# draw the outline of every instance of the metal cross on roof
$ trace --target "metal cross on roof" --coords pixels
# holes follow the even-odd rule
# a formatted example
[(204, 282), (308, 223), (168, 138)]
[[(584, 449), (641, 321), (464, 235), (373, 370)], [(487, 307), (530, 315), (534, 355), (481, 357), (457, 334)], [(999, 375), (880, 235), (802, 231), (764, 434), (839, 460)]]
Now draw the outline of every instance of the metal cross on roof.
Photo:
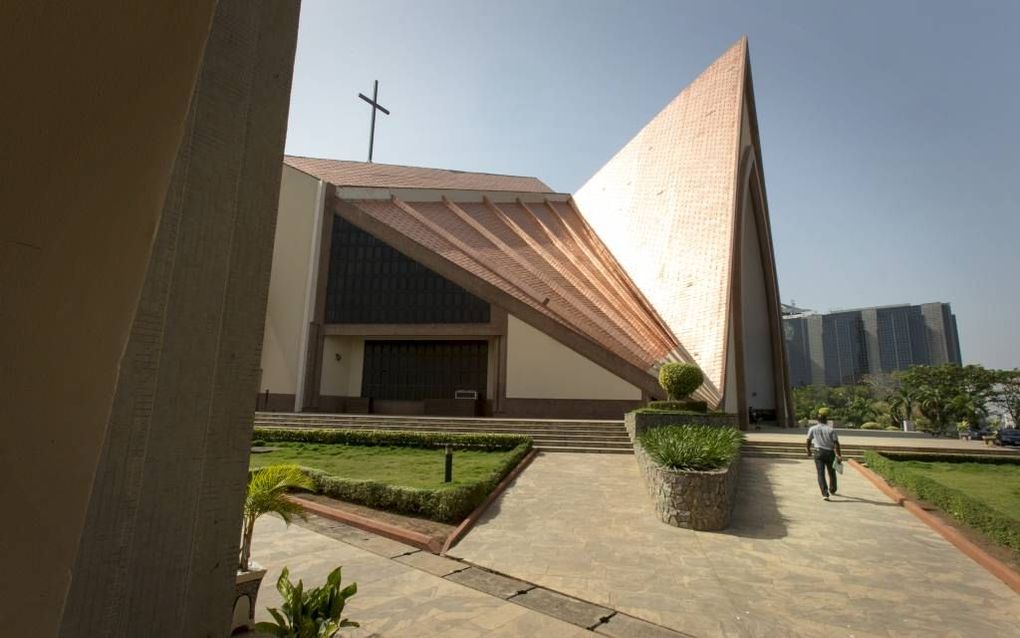
[(378, 96), (378, 79), (374, 83), (373, 95), (371, 99), (363, 94), (359, 93), (359, 97), (363, 100), (369, 103), (372, 107), (371, 123), (368, 162), (372, 162), (374, 142), (374, 133), (376, 118), (376, 110), (381, 111), (387, 115), (391, 112), (380, 105), (377, 100)]

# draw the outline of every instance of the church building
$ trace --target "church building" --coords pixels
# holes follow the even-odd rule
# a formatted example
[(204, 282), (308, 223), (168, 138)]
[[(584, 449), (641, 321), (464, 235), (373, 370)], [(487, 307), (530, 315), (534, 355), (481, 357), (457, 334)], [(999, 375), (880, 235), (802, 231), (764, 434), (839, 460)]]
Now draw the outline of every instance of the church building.
[(707, 379), (696, 395), (714, 408), (738, 413), (745, 426), (751, 409), (787, 423), (792, 415), (775, 266), (746, 38), (735, 44), (688, 86), (574, 194), (558, 193), (536, 178), (289, 156), (284, 161), (257, 406), (261, 410), (541, 418), (615, 418), (651, 399), (665, 398), (657, 380), (658, 367), (669, 361), (697, 362)]

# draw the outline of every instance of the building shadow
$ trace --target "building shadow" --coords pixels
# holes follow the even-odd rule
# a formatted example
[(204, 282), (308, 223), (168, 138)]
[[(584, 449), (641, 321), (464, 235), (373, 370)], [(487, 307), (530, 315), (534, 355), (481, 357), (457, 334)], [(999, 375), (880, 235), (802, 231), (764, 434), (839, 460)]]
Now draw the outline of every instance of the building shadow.
[(781, 539), (787, 536), (787, 520), (780, 510), (774, 482), (769, 475), (769, 468), (775, 465), (797, 463), (787, 459), (766, 459), (742, 458), (740, 462), (736, 498), (730, 527), (718, 533), (748, 538), (763, 539)]

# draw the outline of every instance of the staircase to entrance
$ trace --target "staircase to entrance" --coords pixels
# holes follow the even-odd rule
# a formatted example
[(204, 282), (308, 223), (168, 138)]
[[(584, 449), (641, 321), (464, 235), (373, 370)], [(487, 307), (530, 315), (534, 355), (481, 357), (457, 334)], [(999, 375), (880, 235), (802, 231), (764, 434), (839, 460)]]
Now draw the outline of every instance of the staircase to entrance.
[(438, 417), (303, 413), (256, 412), (255, 425), (261, 427), (292, 427), (417, 431), (425, 432), (525, 434), (532, 437), (535, 449), (544, 452), (600, 453), (633, 454), (633, 448), (622, 421), (606, 420), (562, 420)]

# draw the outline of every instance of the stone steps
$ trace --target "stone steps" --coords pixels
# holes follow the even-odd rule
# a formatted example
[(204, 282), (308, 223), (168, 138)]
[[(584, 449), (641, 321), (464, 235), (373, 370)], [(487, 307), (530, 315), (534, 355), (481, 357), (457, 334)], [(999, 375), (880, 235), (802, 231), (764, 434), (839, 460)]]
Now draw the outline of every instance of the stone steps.
[(363, 430), (406, 431), (456, 433), (481, 433), (524, 434), (531, 437), (537, 450), (544, 452), (629, 454), (633, 452), (631, 442), (621, 421), (522, 420), (516, 419), (444, 418), (406, 416), (302, 414), (260, 413), (256, 414), (255, 425), (262, 427), (286, 427), (329, 428)]

